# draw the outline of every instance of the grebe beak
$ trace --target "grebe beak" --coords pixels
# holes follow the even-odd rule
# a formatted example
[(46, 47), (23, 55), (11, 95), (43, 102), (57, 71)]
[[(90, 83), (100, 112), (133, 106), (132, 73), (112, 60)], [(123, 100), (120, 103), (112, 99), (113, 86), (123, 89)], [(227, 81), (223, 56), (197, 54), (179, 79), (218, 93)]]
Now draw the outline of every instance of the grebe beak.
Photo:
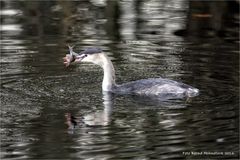
[(88, 56), (85, 54), (80, 54), (82, 55), (75, 56), (75, 62), (80, 62), (86, 57)]

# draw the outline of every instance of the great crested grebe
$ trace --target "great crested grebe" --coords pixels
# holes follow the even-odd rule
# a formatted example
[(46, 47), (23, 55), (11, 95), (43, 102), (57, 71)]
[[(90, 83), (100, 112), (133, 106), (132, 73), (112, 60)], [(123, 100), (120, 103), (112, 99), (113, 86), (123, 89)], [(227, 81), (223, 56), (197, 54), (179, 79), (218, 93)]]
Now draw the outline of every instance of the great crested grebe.
[(148, 96), (153, 96), (166, 99), (174, 99), (192, 97), (196, 96), (200, 93), (198, 89), (183, 83), (167, 79), (161, 78), (155, 78), (143, 79), (130, 82), (119, 85), (115, 83), (115, 71), (112, 63), (108, 56), (104, 53), (103, 53), (101, 49), (97, 48), (89, 48), (79, 53), (79, 54), (73, 51), (73, 47), (69, 47), (70, 54), (67, 54), (64, 58), (64, 63), (67, 67), (73, 62), (90, 62), (98, 65), (103, 68), (104, 74), (102, 84), (102, 91), (123, 94), (128, 94)]

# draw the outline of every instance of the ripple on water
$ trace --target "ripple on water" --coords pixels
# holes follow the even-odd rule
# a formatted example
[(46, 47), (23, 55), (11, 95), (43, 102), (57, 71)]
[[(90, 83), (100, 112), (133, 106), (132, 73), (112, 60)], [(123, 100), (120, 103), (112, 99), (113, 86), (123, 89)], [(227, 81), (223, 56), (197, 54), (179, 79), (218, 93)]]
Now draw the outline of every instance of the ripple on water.
[[(2, 97), (2, 101), (5, 106), (12, 105), (16, 104), (21, 105), (34, 103), (53, 102), (58, 104), (59, 103), (61, 107), (66, 107), (73, 104), (77, 105), (82, 104), (80, 105), (94, 104), (94, 100), (96, 100), (97, 95), (101, 95), (101, 91), (98, 84), (90, 85), (88, 84), (92, 82), (84, 76), (85, 72), (82, 72), (80, 77), (78, 74), (57, 75), (53, 75), (31, 74), (26, 74), (22, 79), (23, 74), (16, 75), (12, 75), (4, 76), (2, 82), (2, 86), (4, 93)], [(90, 96), (86, 96), (87, 93)], [(99, 100), (101, 101), (101, 97)]]

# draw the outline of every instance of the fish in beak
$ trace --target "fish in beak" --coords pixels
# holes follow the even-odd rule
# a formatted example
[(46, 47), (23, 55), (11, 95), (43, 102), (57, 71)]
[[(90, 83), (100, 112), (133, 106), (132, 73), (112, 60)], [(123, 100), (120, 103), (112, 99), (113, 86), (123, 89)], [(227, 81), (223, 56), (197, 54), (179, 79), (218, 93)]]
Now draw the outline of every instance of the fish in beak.
[(71, 63), (75, 62), (79, 62), (84, 58), (87, 56), (84, 54), (79, 54), (73, 51), (73, 46), (69, 46), (68, 44), (69, 50), (69, 54), (65, 54), (67, 55), (63, 58), (65, 66), (68, 67)]

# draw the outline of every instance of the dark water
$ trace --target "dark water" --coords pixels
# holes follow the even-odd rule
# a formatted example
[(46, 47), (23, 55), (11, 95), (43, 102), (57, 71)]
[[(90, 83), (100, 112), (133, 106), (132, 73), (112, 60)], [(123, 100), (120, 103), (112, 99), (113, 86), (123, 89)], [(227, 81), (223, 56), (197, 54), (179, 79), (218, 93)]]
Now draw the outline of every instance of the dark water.
[[(239, 48), (237, 42), (216, 38), (203, 39), (178, 37), (173, 35), (174, 31), (184, 26), (187, 6), (186, 1), (166, 1), (162, 3), (156, 0), (144, 1), (139, 10), (132, 1), (121, 1), (117, 4), (109, 0), (107, 6), (101, 1), (92, 1), (73, 2), (67, 1), (58, 2), (34, 1), (1, 1), (2, 6), (1, 15), (1, 159), (164, 159), (207, 159), (239, 158), (239, 99)], [(121, 83), (137, 79), (160, 76), (184, 82), (200, 89), (200, 95), (194, 99), (162, 102), (136, 97), (106, 95), (101, 93), (102, 70), (98, 67), (91, 64), (80, 64), (64, 68), (62, 58), (67, 52), (66, 44), (74, 44), (77, 51), (87, 47), (95, 46), (100, 47), (111, 57), (116, 70), (117, 82)], [(74, 116), (76, 124), (74, 129), (69, 119), (70, 115)]]

